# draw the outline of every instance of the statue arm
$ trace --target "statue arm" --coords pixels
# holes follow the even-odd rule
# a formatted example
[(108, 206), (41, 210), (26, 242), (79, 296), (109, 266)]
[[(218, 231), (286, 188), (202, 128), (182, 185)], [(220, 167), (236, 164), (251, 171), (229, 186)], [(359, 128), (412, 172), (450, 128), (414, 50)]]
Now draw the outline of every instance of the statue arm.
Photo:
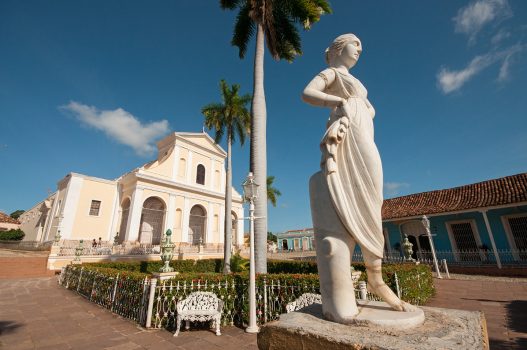
[(303, 101), (307, 103), (315, 106), (326, 107), (338, 107), (343, 105), (346, 101), (346, 100), (338, 96), (333, 95), (325, 93), (324, 90), (334, 82), (335, 78), (335, 72), (330, 69), (326, 69), (318, 75), (313, 78), (306, 87), (303, 92), (302, 97)]

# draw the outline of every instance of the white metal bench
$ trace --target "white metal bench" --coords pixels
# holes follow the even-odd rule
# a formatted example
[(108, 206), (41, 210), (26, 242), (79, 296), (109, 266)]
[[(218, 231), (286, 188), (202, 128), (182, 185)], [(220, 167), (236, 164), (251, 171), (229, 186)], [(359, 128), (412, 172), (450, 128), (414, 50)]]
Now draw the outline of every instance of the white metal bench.
[(223, 306), (223, 301), (217, 297), (213, 292), (193, 292), (187, 296), (187, 298), (179, 301), (176, 307), (177, 311), (176, 326), (176, 331), (173, 336), (178, 336), (180, 329), (181, 323), (184, 319), (186, 322), (185, 330), (190, 328), (190, 322), (198, 321), (202, 322), (207, 321), (212, 321), (212, 325), (215, 329), (216, 335), (221, 335), (220, 329), (221, 317)]
[(304, 293), (298, 298), (294, 301), (289, 303), (286, 305), (286, 309), (287, 313), (297, 311), (303, 308), (313, 304), (320, 304), (322, 303), (321, 299), (321, 295), (317, 294), (309, 293)]

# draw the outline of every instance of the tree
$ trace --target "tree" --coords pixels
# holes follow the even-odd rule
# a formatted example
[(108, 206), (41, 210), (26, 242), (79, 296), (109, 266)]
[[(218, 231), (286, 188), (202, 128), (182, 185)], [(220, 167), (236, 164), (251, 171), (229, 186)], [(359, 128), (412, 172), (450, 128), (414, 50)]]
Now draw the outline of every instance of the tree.
[(274, 206), (272, 207), (276, 207), (277, 197), (281, 196), (281, 193), (277, 188), (273, 187), (273, 185), (275, 177), (273, 176), (268, 176), (267, 179), (267, 195), (268, 201)]
[[(316, 23), (324, 13), (331, 13), (331, 9), (327, 0), (220, 0), (221, 9), (228, 10), (239, 9), (235, 24), (234, 31), (231, 43), (239, 48), (239, 57), (244, 59), (248, 44), (256, 29), (256, 39), (253, 78), (253, 95), (251, 109), (251, 154), (250, 169), (254, 175), (255, 182), (261, 185), (266, 182), (267, 172), (266, 147), (266, 106), (264, 88), (264, 36), (270, 53), (275, 60), (285, 59), (290, 62), (298, 55), (302, 54), (300, 37), (296, 24), (301, 24), (305, 30), (310, 28), (311, 24)], [(266, 273), (267, 269), (266, 256), (267, 212), (267, 196), (264, 192), (255, 202), (255, 216), (262, 218), (255, 221), (255, 256), (257, 273)]]
[(10, 215), (11, 218), (17, 219), (26, 211), (22, 210), (17, 210), (13, 212)]
[(271, 232), (268, 232), (267, 235), (267, 241), (271, 241), (277, 243), (277, 236)]
[(212, 103), (207, 105), (202, 108), (202, 113), (205, 118), (204, 124), (209, 130), (214, 129), (215, 133), (215, 142), (218, 144), (226, 133), (228, 149), (227, 158), (225, 201), (224, 244), (224, 264), (223, 273), (227, 274), (231, 272), (230, 266), (231, 258), (232, 234), (232, 222), (231, 218), (232, 200), (232, 144), (238, 137), (242, 146), (244, 142), (246, 133), (250, 130), (250, 113), (247, 108), (247, 104), (251, 101), (251, 95), (247, 95), (239, 96), (240, 85), (235, 84), (229, 87), (225, 80), (220, 80), (220, 90), (222, 98), (222, 103)]

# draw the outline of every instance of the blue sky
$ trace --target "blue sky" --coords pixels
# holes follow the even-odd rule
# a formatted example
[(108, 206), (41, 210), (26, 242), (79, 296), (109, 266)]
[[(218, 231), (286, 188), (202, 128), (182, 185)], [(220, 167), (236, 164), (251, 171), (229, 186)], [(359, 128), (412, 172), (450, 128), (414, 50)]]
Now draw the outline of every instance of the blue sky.
[[(353, 32), (362, 40), (364, 52), (352, 72), (368, 88), (370, 100), (376, 109), (375, 136), (383, 161), (386, 197), (451, 187), (527, 171), (527, 2), (519, 0), (440, 1), (361, 1), (333, 0), (334, 14), (325, 16), (309, 32), (302, 32), (303, 54), (292, 63), (273, 61), (267, 54), (265, 64), (265, 82), (268, 116), (268, 169), (282, 193), (277, 207), (269, 210), (269, 228), (274, 232), (311, 226), (307, 185), (309, 177), (318, 170), (320, 157), (318, 146), (328, 114), (326, 110), (305, 105), (300, 99), (300, 93), (309, 80), (325, 67), (323, 51), (337, 35)], [(218, 84), (221, 79), (240, 84), (243, 92), (252, 93), (252, 42), (245, 60), (239, 60), (237, 49), (230, 45), (235, 13), (222, 11), (216, 1), (0, 1), (0, 154), (0, 210), (8, 213), (18, 209), (28, 209), (56, 188), (57, 182), (70, 171), (112, 179), (152, 159), (156, 141), (171, 131), (199, 132), (202, 128), (201, 106), (220, 100)], [(248, 169), (248, 145), (233, 148), (233, 181), (238, 191)]]

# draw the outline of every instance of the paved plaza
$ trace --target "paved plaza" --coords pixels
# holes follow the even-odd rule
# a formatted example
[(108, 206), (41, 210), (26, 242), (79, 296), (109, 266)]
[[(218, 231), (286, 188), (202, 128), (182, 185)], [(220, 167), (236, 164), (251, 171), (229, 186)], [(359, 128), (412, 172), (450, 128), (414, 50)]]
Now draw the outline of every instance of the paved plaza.
[(217, 336), (209, 330), (198, 330), (182, 331), (178, 337), (165, 330), (147, 330), (139, 326), (134, 322), (120, 317), (103, 308), (91, 303), (76, 293), (58, 286), (56, 277), (0, 280), (0, 349), (18, 350), (27, 349), (110, 349), (115, 350), (154, 349), (159, 350), (168, 349), (191, 350), (224, 349), (257, 350), (256, 335), (246, 333), (241, 329), (234, 327), (222, 327), (222, 336)]
[[(5, 253), (0, 255), (0, 349), (159, 349), (200, 349), (257, 349), (256, 335), (246, 333), (241, 329), (234, 327), (222, 327), (222, 336), (217, 336), (211, 331), (193, 329), (181, 332), (179, 337), (175, 338), (167, 330), (147, 330), (139, 326), (134, 322), (115, 315), (109, 311), (90, 302), (74, 292), (60, 287), (55, 276), (51, 277), (44, 269), (33, 270), (42, 258), (38, 253), (30, 254), (23, 259), (20, 253)], [(426, 305), (467, 310), (482, 310), (485, 314), (492, 349), (527, 349), (527, 279), (459, 276), (455, 279), (447, 280), (435, 280), (437, 295)], [(7, 265), (14, 270), (6, 274)]]
[(426, 306), (431, 306), (476, 311), (480, 310), (484, 312), (486, 319), (491, 349), (527, 349), (527, 279), (522, 279), (491, 277), (456, 276), (456, 278), (471, 278), (469, 279), (434, 280), (437, 292), (436, 296), (428, 302)]

